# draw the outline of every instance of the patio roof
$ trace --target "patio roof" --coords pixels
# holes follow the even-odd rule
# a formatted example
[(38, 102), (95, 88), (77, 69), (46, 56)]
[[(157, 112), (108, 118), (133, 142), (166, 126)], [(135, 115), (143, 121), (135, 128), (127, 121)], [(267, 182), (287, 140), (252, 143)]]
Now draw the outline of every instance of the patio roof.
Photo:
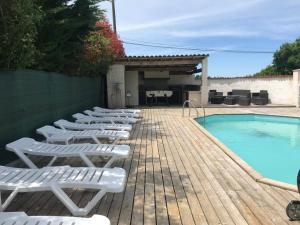
[(193, 55), (169, 55), (147, 56), (127, 56), (116, 60), (116, 63), (122, 64), (126, 66), (126, 70), (162, 70), (183, 71), (190, 71), (194, 69), (198, 64), (202, 63), (202, 60), (210, 56), (209, 55), (201, 54), (195, 54)]

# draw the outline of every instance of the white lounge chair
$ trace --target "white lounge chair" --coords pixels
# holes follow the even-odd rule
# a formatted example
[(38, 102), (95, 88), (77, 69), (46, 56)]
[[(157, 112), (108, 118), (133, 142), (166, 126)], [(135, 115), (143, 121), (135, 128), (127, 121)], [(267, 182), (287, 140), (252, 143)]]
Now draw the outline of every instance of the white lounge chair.
[(68, 144), (76, 140), (80, 140), (91, 139), (97, 144), (101, 144), (100, 140), (98, 139), (107, 139), (113, 141), (112, 144), (117, 144), (118, 141), (124, 139), (128, 139), (130, 135), (129, 132), (125, 131), (118, 131), (106, 130), (102, 131), (96, 130), (90, 130), (78, 131), (64, 130), (56, 128), (52, 126), (44, 126), (44, 127), (37, 129), (37, 133), (43, 135), (48, 143), (52, 143), (61, 142)]
[(110, 112), (103, 112), (97, 111), (85, 110), (84, 113), (91, 116), (100, 117), (116, 117), (133, 118), (138, 118), (139, 116), (139, 114), (129, 113)]
[[(110, 123), (114, 124), (118, 123), (127, 124), (132, 124), (137, 122), (137, 119), (135, 118), (116, 117), (96, 117), (88, 115), (86, 115), (79, 113), (75, 113), (77, 114), (72, 115), (76, 120), (77, 123), (85, 123), (89, 124), (94, 123)], [(85, 113), (91, 112), (93, 111), (87, 110), (86, 109)]]
[[(70, 211), (74, 216), (84, 216), (88, 214), (107, 192), (118, 193), (124, 190), (126, 179), (126, 173), (124, 169), (120, 168), (101, 168), (79, 167), (74, 168), (69, 166), (59, 167), (46, 167), (39, 169), (29, 169), (0, 166), (0, 191), (11, 191), (11, 192), (7, 199), (3, 202), (1, 202), (0, 211), (4, 211), (15, 197), (16, 197), (17, 193), (26, 192), (51, 191)], [(63, 189), (88, 189), (97, 191), (93, 198), (88, 203), (84, 208), (79, 208), (70, 198)]]
[(110, 167), (113, 162), (117, 160), (127, 158), (130, 153), (130, 146), (126, 145), (90, 144), (81, 144), (61, 145), (44, 143), (36, 141), (30, 138), (22, 138), (18, 140), (13, 142), (6, 145), (6, 149), (13, 152), (21, 158), (28, 167), (34, 169), (38, 168), (27, 155), (33, 155), (53, 157), (47, 166), (51, 166), (57, 158), (62, 157), (80, 157), (85, 163), (89, 167), (96, 167), (88, 157), (91, 156), (95, 156), (108, 157), (110, 158), (104, 166), (104, 168)]
[(26, 213), (22, 212), (0, 212), (0, 224), (5, 225), (109, 225), (111, 224), (108, 218), (104, 216), (98, 215), (94, 215), (90, 218), (69, 217), (57, 216), (28, 216)]
[(142, 111), (138, 109), (110, 109), (99, 107), (95, 107), (93, 108), (95, 111), (102, 112), (106, 112), (110, 113), (108, 112), (124, 113), (129, 113), (138, 114)]
[(127, 131), (131, 131), (132, 129), (132, 125), (128, 124), (110, 124), (106, 123), (90, 124), (82, 124), (78, 123), (70, 122), (66, 120), (59, 120), (55, 122), (54, 121), (54, 125), (64, 130), (110, 130)]

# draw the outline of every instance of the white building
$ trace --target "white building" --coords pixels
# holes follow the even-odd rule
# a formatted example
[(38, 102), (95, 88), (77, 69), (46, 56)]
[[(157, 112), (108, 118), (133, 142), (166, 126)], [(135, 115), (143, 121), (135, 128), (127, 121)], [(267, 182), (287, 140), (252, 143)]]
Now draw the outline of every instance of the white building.
[[(110, 69), (107, 75), (107, 92), (108, 108), (123, 108), (127, 106), (133, 107), (146, 104), (150, 93), (159, 96), (159, 94), (167, 93), (168, 96), (167, 101), (171, 104), (182, 104), (185, 99), (194, 100), (195, 104), (200, 106), (201, 104), (206, 105), (208, 100), (207, 80), (208, 68), (208, 55), (178, 55), (174, 56), (143, 56), (139, 57), (131, 56), (118, 59)], [(201, 72), (201, 78), (195, 76), (196, 72)], [(165, 98), (167, 97), (163, 97), (159, 99), (163, 105)]]

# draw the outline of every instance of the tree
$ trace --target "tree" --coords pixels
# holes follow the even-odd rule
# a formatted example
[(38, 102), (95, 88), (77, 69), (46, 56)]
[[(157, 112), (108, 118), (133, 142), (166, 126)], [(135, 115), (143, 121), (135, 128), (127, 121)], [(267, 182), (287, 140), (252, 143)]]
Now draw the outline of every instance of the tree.
[(32, 0), (11, 0), (7, 1), (3, 0), (5, 1), (0, 1), (0, 68), (5, 69), (12, 69), (27, 68), (32, 66), (36, 61), (39, 52), (35, 44), (37, 35), (37, 25), (39, 22), (41, 17), (41, 13)]
[(0, 0), (0, 67), (10, 69), (31, 68), (54, 72), (60, 72), (72, 75), (96, 75), (105, 74), (108, 68), (116, 57), (120, 57), (124, 55), (124, 49), (122, 43), (117, 36), (112, 30), (110, 25), (103, 16), (103, 11), (96, 5), (103, 0)]
[(275, 67), (272, 65), (267, 66), (265, 69), (264, 69), (259, 72), (260, 73), (255, 74), (255, 76), (266, 76), (275, 75), (279, 75), (278, 71), (276, 71)]
[(273, 63), (276, 71), (277, 71), (282, 74), (292, 74), (292, 71), (300, 68), (300, 38), (299, 38), (293, 43), (287, 43), (282, 45), (279, 50), (276, 51), (274, 55)]
[(300, 38), (299, 38), (293, 43), (286, 43), (281, 46), (280, 49), (275, 52), (273, 58), (273, 64), (264, 69), (255, 75), (257, 76), (264, 75), (292, 74), (292, 71), (300, 68)]
[(69, 74), (76, 74), (79, 66), (80, 57), (83, 53), (83, 41), (90, 30), (94, 29), (96, 21), (103, 18), (103, 12), (95, 5), (102, 0), (78, 0), (74, 1), (66, 0), (39, 0), (39, 3), (45, 13), (41, 26), (39, 27), (38, 46), (43, 54), (40, 61), (40, 66), (43, 70), (62, 72)]

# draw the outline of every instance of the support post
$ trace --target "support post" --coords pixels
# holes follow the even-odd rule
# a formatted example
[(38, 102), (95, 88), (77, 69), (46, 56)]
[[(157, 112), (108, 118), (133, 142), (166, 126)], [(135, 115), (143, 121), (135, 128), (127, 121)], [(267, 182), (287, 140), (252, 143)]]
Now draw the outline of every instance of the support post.
[(293, 80), (294, 96), (294, 103), (297, 108), (299, 108), (299, 99), (300, 101), (299, 97), (300, 93), (299, 87), (300, 83), (300, 69), (298, 69), (293, 71)]
[(108, 104), (108, 108), (125, 108), (125, 66), (121, 64), (115, 64), (110, 67), (110, 68), (107, 74), (107, 90)]
[(206, 58), (202, 60), (202, 77), (201, 94), (201, 104), (202, 106), (206, 106), (208, 103), (208, 59), (206, 56)]

